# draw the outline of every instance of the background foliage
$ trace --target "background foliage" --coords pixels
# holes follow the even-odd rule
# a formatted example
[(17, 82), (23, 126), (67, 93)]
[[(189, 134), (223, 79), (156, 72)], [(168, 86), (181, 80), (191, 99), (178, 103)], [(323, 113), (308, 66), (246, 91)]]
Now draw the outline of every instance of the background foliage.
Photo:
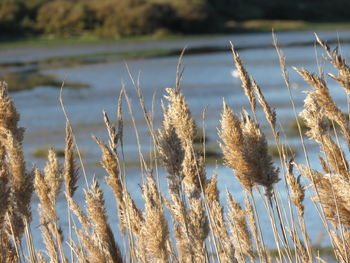
[(0, 29), (3, 37), (10, 37), (47, 34), (64, 36), (90, 34), (111, 37), (152, 34), (165, 32), (184, 33), (206, 33), (224, 31), (227, 21), (243, 21), (251, 19), (277, 19), (313, 21), (332, 21), (337, 22), (350, 20), (350, 2), (343, 0), (328, 1), (324, 0), (286, 0), (282, 1), (278, 0), (263, 1), (255, 0), (0, 0)]

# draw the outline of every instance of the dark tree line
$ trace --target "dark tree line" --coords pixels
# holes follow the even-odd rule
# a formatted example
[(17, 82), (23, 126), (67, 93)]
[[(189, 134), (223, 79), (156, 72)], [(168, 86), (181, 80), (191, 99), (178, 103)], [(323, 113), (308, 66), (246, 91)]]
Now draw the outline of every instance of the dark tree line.
[(267, 1), (259, 0), (0, 0), (0, 29), (1, 37), (38, 35), (43, 34), (66, 35), (79, 35), (87, 33), (103, 36), (123, 36), (151, 34), (159, 31), (189, 33), (217, 32), (222, 31), (227, 20), (241, 21), (252, 19), (294, 19), (310, 21), (350, 21), (350, 1), (344, 0), (271, 0)]

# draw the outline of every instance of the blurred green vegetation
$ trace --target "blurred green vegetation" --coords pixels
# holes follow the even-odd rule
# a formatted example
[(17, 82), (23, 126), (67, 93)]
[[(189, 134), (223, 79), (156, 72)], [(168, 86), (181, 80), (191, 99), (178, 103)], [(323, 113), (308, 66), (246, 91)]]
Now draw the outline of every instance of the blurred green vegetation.
[(342, 0), (335, 0), (331, 1), (325, 0), (272, 0), (268, 1), (252, 0), (0, 0), (0, 24), (1, 38), (22, 38), (41, 35), (61, 36), (65, 37), (90, 35), (102, 37), (121, 37), (147, 35), (165, 35), (177, 33), (187, 34), (221, 32), (246, 29), (250, 27), (254, 29), (256, 25), (246, 25), (244, 21), (252, 20), (256, 21), (273, 20), (290, 20), (313, 22), (350, 22), (350, 1)]
[[(39, 86), (47, 86), (60, 88), (62, 86), (62, 82), (55, 77), (51, 75), (43, 74), (36, 70), (28, 70), (30, 71), (8, 72), (0, 72), (0, 79), (5, 79), (8, 84), (10, 88), (9, 91), (13, 92), (33, 89)], [(89, 86), (87, 84), (75, 82), (65, 82), (65, 86), (71, 88), (77, 89), (84, 88), (88, 88)]]

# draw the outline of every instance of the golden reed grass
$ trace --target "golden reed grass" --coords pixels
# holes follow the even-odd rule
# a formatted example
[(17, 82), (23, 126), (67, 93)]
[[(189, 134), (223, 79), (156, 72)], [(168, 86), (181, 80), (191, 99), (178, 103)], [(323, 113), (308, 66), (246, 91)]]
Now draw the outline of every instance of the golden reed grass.
[[(181, 55), (177, 70), (176, 87), (165, 89), (162, 126), (154, 131), (153, 115), (148, 112), (138, 83), (132, 79), (151, 135), (156, 158), (149, 164), (140, 156), (143, 183), (141, 191), (144, 204), (143, 208), (137, 206), (127, 187), (123, 149), (124, 123), (121, 103), (125, 97), (131, 113), (132, 107), (125, 89), (120, 92), (117, 109), (117, 126), (111, 122), (107, 113), (103, 113), (109, 142), (93, 137), (102, 152), (101, 165), (106, 173), (105, 182), (111, 189), (117, 206), (118, 222), (108, 221), (104, 194), (99, 182), (93, 178), (84, 191), (84, 207), (78, 205), (75, 194), (78, 190), (79, 169), (75, 159), (74, 150), (78, 151), (72, 127), (67, 119), (65, 157), (62, 165), (54, 152), (50, 149), (45, 169), (27, 170), (22, 149), (24, 129), (18, 126), (19, 115), (7, 91), (6, 82), (0, 82), (0, 262), (230, 262), (327, 262), (311, 242), (304, 218), (306, 192), (308, 188), (329, 237), (335, 259), (339, 262), (350, 262), (350, 185), (349, 166), (346, 156), (350, 143), (350, 131), (347, 119), (331, 96), (324, 76), (310, 73), (307, 69), (295, 69), (313, 89), (307, 92), (303, 110), (300, 114), (308, 128), (306, 135), (320, 146), (319, 160), (324, 171), (317, 171), (311, 167), (303, 140), (304, 135), (300, 132), (302, 144), (305, 150), (306, 165), (287, 158), (285, 146), (280, 142), (276, 111), (272, 108), (263, 94), (262, 89), (245, 68), (244, 63), (231, 42), (234, 61), (251, 108), (251, 114), (245, 110), (237, 114), (224, 102), (218, 129), (224, 164), (229, 167), (242, 186), (244, 202), (240, 203), (234, 199), (235, 193), (226, 192), (226, 202), (222, 202), (217, 184), (221, 176), (216, 172), (209, 178), (205, 164), (205, 142), (199, 151), (195, 144), (197, 126), (184, 96), (181, 92)], [(323, 48), (327, 59), (338, 71), (338, 75), (330, 74), (348, 94), (350, 90), (350, 69), (337, 48), (333, 50), (316, 36), (318, 44)], [(280, 157), (280, 169), (275, 165), (268, 151), (268, 142), (256, 114), (259, 109), (256, 102), (260, 103), (277, 145)], [(57, 200), (62, 190), (67, 204), (68, 224), (62, 225), (62, 215), (57, 213)], [(30, 228), (32, 217), (31, 204), (34, 191), (39, 200), (38, 211), (40, 223), (38, 228)], [(279, 56), (282, 72), (287, 88), (291, 90), (284, 56), (274, 36), (274, 43)], [(158, 160), (164, 168), (168, 184), (168, 194), (162, 193), (159, 187)], [(277, 250), (275, 257), (264, 235), (267, 230), (273, 233)], [(281, 181), (285, 182), (287, 200), (282, 200), (279, 188), (274, 187)], [(31, 231), (40, 231), (43, 244), (35, 244)], [(270, 224), (261, 222), (261, 209), (266, 209)], [(116, 239), (115, 233), (116, 224), (122, 236)], [(307, 178), (309, 185), (302, 183), (301, 177)], [(343, 147), (343, 140), (348, 145), (347, 149)]]

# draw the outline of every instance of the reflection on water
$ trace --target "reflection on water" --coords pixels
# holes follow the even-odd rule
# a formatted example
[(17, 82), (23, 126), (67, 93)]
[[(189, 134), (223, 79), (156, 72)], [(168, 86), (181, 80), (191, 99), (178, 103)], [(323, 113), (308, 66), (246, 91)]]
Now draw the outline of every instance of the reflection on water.
[[(116, 103), (122, 84), (125, 84), (127, 92), (131, 99), (143, 152), (147, 155), (151, 145), (150, 136), (141, 111), (136, 94), (133, 88), (124, 62), (86, 65), (70, 68), (46, 70), (42, 73), (53, 75), (59, 79), (80, 83), (86, 83), (91, 87), (86, 89), (63, 89), (64, 103), (80, 147), (84, 153), (84, 160), (89, 178), (95, 176), (102, 181), (105, 172), (95, 164), (100, 160), (100, 149), (91, 138), (91, 133), (106, 141), (107, 134), (102, 121), (102, 111), (106, 110), (114, 121), (116, 117)], [(202, 127), (202, 113), (206, 108), (205, 128), (209, 140), (208, 144), (217, 147), (217, 131), (223, 99), (237, 112), (249, 108), (248, 102), (240, 86), (240, 80), (231, 75), (234, 68), (231, 52), (217, 53), (185, 56), (183, 61), (184, 71), (182, 83), (182, 91), (185, 95), (198, 126)], [(59, 104), (59, 90), (45, 86), (41, 86), (33, 90), (20, 92), (13, 94), (17, 108), (21, 114), (21, 125), (27, 128), (24, 143), (24, 149), (28, 162), (38, 163), (42, 168), (44, 161), (33, 157), (31, 153), (39, 147), (52, 146), (64, 149), (64, 139), (65, 119)], [(277, 110), (279, 130), (285, 131), (289, 121), (294, 119), (289, 96), (281, 75), (276, 51), (272, 49), (248, 49), (240, 51), (240, 56), (245, 63), (248, 71), (259, 84), (266, 98)], [(154, 121), (156, 127), (160, 127), (162, 119), (161, 101), (165, 88), (174, 86), (178, 57), (167, 57), (165, 58), (130, 60), (127, 63), (135, 79), (140, 79), (140, 84), (148, 109), (152, 110), (152, 100), (154, 96)], [(322, 61), (321, 51), (311, 46), (284, 48), (290, 80), (294, 88), (293, 95), (297, 111), (301, 110), (304, 95), (302, 91), (309, 88), (290, 66), (304, 67), (314, 72), (318, 71), (315, 61), (319, 58), (319, 65), (324, 66), (325, 73), (335, 71)], [(126, 161), (138, 162), (138, 151), (127, 105), (124, 102), (125, 136), (124, 140)], [(219, 164), (218, 171), (222, 202), (225, 202), (225, 189), (230, 190), (238, 201), (243, 200), (239, 184), (229, 169)], [(313, 241), (318, 242), (317, 238), (324, 232), (322, 224), (318, 218), (311, 202), (307, 197), (305, 214), (308, 230)], [(129, 188), (138, 205), (142, 206), (139, 185), (141, 181), (139, 167), (128, 167), (127, 174)], [(333, 81), (329, 81), (331, 93), (345, 112), (346, 109), (346, 97)], [(298, 151), (297, 161), (305, 164), (299, 138), (290, 138), (287, 142)], [(318, 148), (306, 139), (312, 166), (318, 168), (317, 157)], [(66, 224), (66, 209), (64, 204), (60, 201), (61, 223)], [(269, 136), (271, 137), (262, 112), (258, 111), (258, 118)], [(268, 246), (274, 245), (272, 232), (265, 226)], [(116, 211), (112, 201), (109, 211), (111, 221), (116, 221)], [(164, 178), (164, 170), (159, 170), (162, 190), (166, 189), (166, 182)], [(286, 199), (283, 182), (279, 183), (279, 194), (281, 199)], [(263, 226), (270, 224), (262, 211), (261, 221)], [(347, 54), (350, 50), (350, 45), (342, 45), (342, 53)], [(302, 40), (303, 33), (298, 34), (292, 33), (290, 37)], [(209, 177), (213, 174), (214, 166), (208, 166), (207, 173)], [(106, 187), (106, 200), (112, 200), (111, 192)], [(78, 194), (78, 199), (82, 203), (83, 195), (81, 190)], [(244, 40), (236, 40), (244, 46)], [(261, 203), (258, 209), (265, 210)], [(271, 37), (264, 36), (271, 43)]]

